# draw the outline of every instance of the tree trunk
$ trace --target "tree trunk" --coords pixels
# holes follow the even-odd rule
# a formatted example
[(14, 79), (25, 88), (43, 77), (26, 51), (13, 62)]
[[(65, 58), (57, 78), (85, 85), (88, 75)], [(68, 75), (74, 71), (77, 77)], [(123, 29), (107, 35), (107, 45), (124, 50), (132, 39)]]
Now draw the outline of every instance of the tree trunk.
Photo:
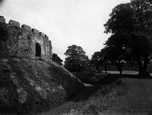
[(120, 62), (119, 67), (119, 71), (121, 75), (122, 73), (122, 64)]
[(99, 72), (99, 65), (96, 65), (96, 72)]
[(149, 72), (144, 68), (140, 69), (139, 68), (139, 72), (138, 75), (141, 76), (150, 76)]
[(122, 68), (119, 69), (120, 74), (122, 74)]
[(117, 66), (117, 67), (119, 71), (121, 75), (122, 73), (122, 67), (123, 63), (119, 62)]
[(150, 76), (149, 72), (147, 71), (148, 63), (148, 58), (146, 56), (143, 61), (143, 62), (138, 60), (138, 63), (139, 71), (138, 75), (143, 76)]
[(105, 73), (107, 73), (107, 64), (105, 63), (104, 65), (105, 69)]

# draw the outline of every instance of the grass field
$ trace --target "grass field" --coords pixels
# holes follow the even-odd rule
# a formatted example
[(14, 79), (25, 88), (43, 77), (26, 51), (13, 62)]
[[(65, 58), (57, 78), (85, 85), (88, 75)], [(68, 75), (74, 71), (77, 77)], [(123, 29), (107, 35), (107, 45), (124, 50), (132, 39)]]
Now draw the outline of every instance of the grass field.
[[(147, 78), (138, 79), (137, 73), (139, 72), (135, 71), (123, 71), (123, 75), (118, 74), (118, 71), (109, 71), (110, 74), (111, 72), (111, 77), (115, 77), (117, 79), (112, 82), (112, 83), (104, 85), (100, 84), (101, 86), (94, 92), (85, 100), (71, 101), (66, 103), (62, 106), (61, 106), (55, 111), (53, 111), (54, 114), (63, 115), (152, 115), (152, 79), (150, 78), (145, 79)], [(85, 95), (83, 91), (81, 96), (81, 94), (77, 97), (75, 98), (82, 98), (80, 97)], [(48, 115), (52, 114), (52, 111), (48, 113), (43, 115)], [(62, 108), (62, 112), (60, 111)], [(88, 91), (86, 92), (89, 92), (89, 88)]]
[[(138, 74), (138, 71), (125, 70), (123, 70), (122, 73), (123, 74), (136, 75)], [(115, 74), (119, 74), (121, 72), (117, 71), (107, 71), (108, 73)]]

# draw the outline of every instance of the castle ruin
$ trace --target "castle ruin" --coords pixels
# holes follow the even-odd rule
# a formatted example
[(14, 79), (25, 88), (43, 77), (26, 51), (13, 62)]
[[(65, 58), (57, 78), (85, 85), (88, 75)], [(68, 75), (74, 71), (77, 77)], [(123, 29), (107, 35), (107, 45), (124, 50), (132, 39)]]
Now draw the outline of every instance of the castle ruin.
[(48, 61), (52, 59), (52, 49), (51, 40), (50, 42), (48, 36), (43, 33), (38, 31), (39, 30), (33, 29), (27, 25), (22, 25), (20, 28), (20, 23), (16, 21), (10, 20), (7, 25), (6, 21), (5, 23), (5, 18), (2, 16), (0, 16), (0, 57), (6, 56), (7, 57), (28, 58), (26, 59), (42, 59), (46, 61)]

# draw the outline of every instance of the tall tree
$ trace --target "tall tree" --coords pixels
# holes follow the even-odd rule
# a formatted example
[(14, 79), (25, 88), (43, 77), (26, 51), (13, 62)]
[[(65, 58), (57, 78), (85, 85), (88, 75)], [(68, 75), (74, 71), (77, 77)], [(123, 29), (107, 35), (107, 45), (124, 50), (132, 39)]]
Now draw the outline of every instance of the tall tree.
[(100, 65), (101, 67), (101, 59), (100, 52), (99, 51), (95, 52), (92, 56), (92, 57), (90, 61), (91, 65), (95, 66), (97, 73), (99, 70)]
[(65, 69), (66, 67), (69, 71), (74, 72), (79, 72), (85, 70), (87, 68), (89, 61), (88, 56), (86, 56), (86, 54), (82, 47), (76, 45), (72, 45), (71, 47), (70, 45), (64, 54), (68, 57), (66, 58), (65, 59)]
[(106, 43), (106, 47), (103, 49), (102, 49), (105, 53), (104, 52), (105, 58), (106, 60), (112, 64), (116, 66), (120, 73), (121, 75), (122, 73), (122, 69), (123, 63), (126, 61), (130, 61), (131, 63), (131, 58), (129, 54), (128, 56), (128, 52), (126, 47), (125, 49), (122, 42), (125, 42), (122, 40), (124, 39), (114, 35), (110, 37)]
[(106, 57), (107, 55), (106, 56), (107, 51), (108, 50), (104, 48), (100, 51), (98, 51), (93, 54), (91, 60), (90, 61), (92, 66), (93, 64), (96, 68), (96, 71), (99, 72), (99, 68), (102, 66), (104, 66), (106, 74), (107, 72), (107, 65), (109, 62), (108, 58)]
[(56, 62), (57, 64), (62, 65), (63, 60), (56, 54), (54, 52), (52, 55), (52, 61)]
[(105, 26), (105, 31), (106, 33), (110, 33), (112, 34), (105, 44), (109, 49), (115, 49), (119, 55), (116, 57), (120, 56), (123, 58), (124, 58), (136, 61), (137, 65), (138, 63), (139, 71), (139, 75), (148, 75), (147, 68), (149, 62), (152, 58), (152, 1), (150, 0), (133, 0), (129, 3), (123, 4), (118, 5), (115, 7), (110, 15), (110, 18), (104, 26)]
[(107, 48), (102, 48), (104, 49), (101, 49), (100, 53), (101, 61), (102, 59), (101, 63), (102, 61), (102, 65), (104, 65), (105, 71), (106, 74), (107, 72), (107, 66), (110, 64), (112, 64), (111, 56), (114, 56), (110, 54), (113, 54), (108, 51), (111, 49)]

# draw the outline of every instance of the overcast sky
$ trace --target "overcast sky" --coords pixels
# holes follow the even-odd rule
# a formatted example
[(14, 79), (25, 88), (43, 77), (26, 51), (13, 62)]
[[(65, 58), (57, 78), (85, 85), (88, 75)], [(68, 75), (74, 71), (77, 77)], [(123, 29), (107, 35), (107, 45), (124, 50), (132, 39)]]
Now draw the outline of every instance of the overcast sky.
[(4, 0), (3, 4), (0, 7), (0, 15), (4, 16), (6, 18), (6, 22), (7, 22), (11, 19), (18, 21), (21, 25), (25, 24), (37, 29), (42, 32), (48, 35), (49, 38), (52, 42), (53, 49), (53, 53), (54, 53), (58, 54), (60, 58), (64, 59), (65, 58), (64, 53), (67, 49), (68, 46), (75, 44), (82, 47), (86, 53), (87, 56), (91, 57), (95, 51), (100, 51), (103, 47), (103, 43), (107, 40), (109, 35), (104, 34), (104, 25), (108, 19), (111, 12), (114, 7), (119, 4), (128, 2), (131, 0)]

